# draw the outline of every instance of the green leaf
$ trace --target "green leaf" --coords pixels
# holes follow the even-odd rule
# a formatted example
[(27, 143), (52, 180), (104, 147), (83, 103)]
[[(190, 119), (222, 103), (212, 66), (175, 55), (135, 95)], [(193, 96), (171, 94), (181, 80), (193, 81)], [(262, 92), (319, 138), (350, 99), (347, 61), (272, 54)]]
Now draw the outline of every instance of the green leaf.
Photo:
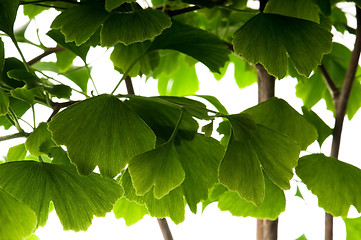
[(9, 149), (7, 154), (6, 159), (7, 162), (18, 161), (24, 160), (26, 156), (27, 151), (24, 143), (17, 145), (10, 148)]
[(284, 1), (280, 0), (270, 0), (267, 4), (264, 10), (265, 13), (270, 13), (282, 15), (297, 18), (303, 19), (311, 21), (318, 23), (320, 22), (318, 6), (314, 3), (314, 0), (294, 0), (290, 1), (289, 0), (287, 4), (284, 4)]
[(12, 79), (15, 79), (16, 81), (23, 82), (26, 84), (26, 89), (31, 89), (40, 86), (44, 85), (43, 84), (40, 79), (40, 78), (35, 75), (36, 74), (31, 73), (24, 69), (14, 69), (7, 72), (8, 77)]
[[(241, 55), (247, 61), (253, 63), (261, 63), (267, 69), (269, 73), (281, 79), (287, 74), (287, 52), (290, 57), (297, 71), (304, 76), (308, 76), (320, 63), (323, 55), (331, 50), (332, 34), (327, 31), (317, 24), (306, 20), (273, 14), (260, 13), (251, 19), (238, 30), (234, 34), (233, 44), (236, 53)], [(312, 36), (318, 36), (316, 39)]]
[[(324, 14), (327, 16), (329, 16), (331, 13), (331, 5), (330, 0), (313, 0), (313, 1), (320, 9), (323, 13)], [(334, 11), (334, 8), (333, 9)]]
[(109, 12), (110, 12), (115, 9), (119, 7), (121, 5), (126, 2), (134, 2), (137, 0), (105, 0), (105, 9)]
[(228, 211), (234, 216), (240, 216), (245, 217), (249, 216), (264, 219), (269, 219), (273, 220), (277, 218), (285, 209), (286, 205), (286, 201), (285, 196), (283, 191), (278, 187), (265, 175), (265, 194), (264, 201), (259, 206), (255, 206), (255, 205), (243, 199), (235, 192), (227, 191), (221, 195), (218, 201), (218, 206), (220, 210), (224, 211)]
[[(192, 57), (206, 65), (212, 72), (216, 72), (220, 73), (219, 69), (225, 65), (229, 58), (228, 56), (230, 52), (227, 47), (223, 42), (223, 41), (214, 35), (207, 32), (203, 30), (186, 25), (176, 21), (173, 21), (172, 26), (164, 31), (160, 36), (156, 37), (151, 46), (149, 51), (155, 50), (166, 49), (175, 50), (188, 55)], [(206, 52), (208, 54), (203, 54)]]
[(257, 82), (257, 73), (254, 68), (250, 66), (242, 59), (238, 56), (235, 56), (233, 53), (230, 57), (234, 65), (234, 77), (237, 84), (240, 89), (244, 88), (251, 85), (256, 82)]
[(44, 85), (44, 90), (48, 92), (50, 94), (58, 98), (61, 98), (70, 99), (72, 93), (72, 89), (68, 86), (61, 84), (57, 85)]
[(19, 60), (16, 58), (6, 58), (4, 63), (0, 78), (0, 82), (11, 88), (15, 88), (22, 87), (26, 84), (24, 82), (15, 80), (9, 77), (7, 73), (12, 70), (19, 69), (17, 70), (22, 70), (26, 71), (24, 64)]
[(65, 42), (71, 42), (75, 41), (76, 45), (80, 45), (86, 42), (101, 26), (105, 20), (109, 17), (109, 13), (103, 9), (102, 5), (92, 4), (82, 4), (76, 7), (69, 8), (56, 17), (52, 23), (51, 28), (56, 29), (60, 29), (65, 37)]
[(161, 11), (157, 10), (149, 9), (137, 9), (131, 12), (127, 11), (123, 12), (114, 12), (110, 14), (109, 18), (105, 21), (102, 29), (100, 34), (101, 42), (101, 46), (105, 46), (110, 47), (115, 45), (120, 42), (127, 45), (137, 42), (141, 42), (152, 39), (157, 36), (161, 34), (164, 29), (169, 28), (172, 24), (170, 17), (166, 14)]
[(0, 116), (2, 116), (6, 114), (7, 114), (7, 113), (9, 109), (10, 102), (8, 97), (4, 91), (0, 88)]
[(244, 113), (250, 114), (258, 124), (260, 124), (283, 133), (294, 139), (301, 146), (301, 150), (305, 150), (309, 145), (317, 139), (317, 131), (315, 127), (311, 124), (301, 115), (295, 110), (285, 101), (281, 99), (275, 98), (271, 98), (270, 100), (266, 101), (244, 111)]
[(26, 102), (32, 105), (35, 104), (35, 91), (36, 93), (39, 89), (38, 88), (34, 88), (29, 90), (27, 90), (26, 86), (25, 86), (21, 88), (17, 88), (10, 91), (12, 97), (13, 97)]
[(140, 43), (136, 43), (126, 46), (120, 43), (115, 46), (110, 58), (118, 71), (123, 74), (127, 73), (131, 77), (135, 77), (142, 74), (149, 74), (151, 70), (152, 70), (158, 65), (159, 61), (159, 56), (157, 52), (146, 53), (151, 43), (149, 41), (145, 41)]
[(40, 123), (38, 127), (30, 134), (25, 143), (26, 148), (34, 157), (38, 157), (40, 156), (48, 153), (50, 148), (55, 146), (57, 145), (53, 142), (51, 134), (49, 130), (48, 129), (48, 124), (43, 122), (44, 123)]
[(181, 164), (180, 165), (180, 160), (174, 145), (173, 141), (164, 144), (148, 152), (136, 156), (129, 161), (128, 167), (132, 180), (134, 188), (135, 187), (137, 195), (143, 195), (149, 191), (153, 186), (154, 196), (159, 199), (170, 192), (173, 189), (179, 186), (184, 180), (185, 174)]
[(40, 238), (34, 234), (33, 234), (29, 237), (25, 239), (27, 240), (40, 240)]
[(45, 10), (49, 9), (49, 7), (40, 6), (33, 4), (24, 4), (23, 7), (23, 11), (25, 16), (27, 16), (31, 19), (34, 19), (35, 17), (36, 16)]
[(4, 0), (0, 2), (0, 30), (7, 34), (8, 35), (12, 38), (14, 38), (14, 34), (13, 30), (14, 24), (16, 18), (17, 10), (19, 6), (20, 2), (20, 0)]
[(304, 199), (302, 194), (298, 186), (297, 185), (297, 190), (295, 196), (300, 197), (302, 199)]
[(302, 99), (305, 107), (306, 107), (310, 109), (312, 107), (323, 97), (324, 93), (328, 91), (323, 79), (322, 80), (322, 76), (318, 70), (315, 70), (313, 75), (309, 78), (298, 78), (298, 82), (296, 86), (296, 96)]
[(257, 129), (256, 123), (252, 117), (251, 115), (243, 113), (240, 114), (228, 115), (227, 118), (230, 122), (233, 130), (233, 136), (236, 141), (246, 141), (253, 136), (256, 132), (256, 127)]
[(124, 219), (127, 226), (130, 226), (136, 223), (144, 217), (144, 215), (148, 214), (146, 207), (142, 205), (135, 202), (131, 201), (124, 197), (121, 197), (115, 204), (113, 210), (114, 214), (117, 219), (122, 218)]
[(0, 79), (1, 81), (1, 77), (3, 70), (3, 69), (5, 62), (5, 52), (4, 43), (0, 37)]
[(302, 235), (298, 238), (295, 240), (307, 240), (306, 236), (304, 234)]
[(90, 226), (93, 216), (105, 216), (106, 212), (111, 211), (115, 202), (121, 195), (121, 188), (115, 181), (103, 178), (97, 174), (93, 173), (88, 176), (79, 176), (74, 167), (29, 161), (20, 161), (18, 162), (5, 163), (0, 165), (0, 184), (3, 189), (29, 206), (34, 210), (38, 217), (38, 225), (43, 226), (46, 222), (49, 210), (49, 202), (53, 201), (56, 212), (65, 230), (75, 230), (73, 231), (85, 230)]
[[(21, 100), (11, 97), (9, 97), (10, 102), (10, 106), (12, 109), (16, 114), (18, 118), (22, 116), (30, 107), (30, 104)], [(5, 116), (0, 116), (0, 126), (4, 126), (4, 127), (6, 130), (10, 128), (12, 125)]]
[(320, 146), (322, 146), (322, 144), (327, 137), (331, 135), (333, 131), (317, 114), (311, 110), (307, 109), (304, 105), (302, 108), (303, 115), (307, 121), (314, 125), (314, 126), (317, 130), (318, 135), (318, 139), (317, 140)]
[(223, 114), (228, 115), (228, 111), (226, 109), (222, 104), (216, 97), (209, 95), (197, 95), (195, 96), (200, 97), (206, 100), (214, 106), (219, 112)]
[(151, 129), (147, 126), (139, 116), (130, 109), (121, 101), (113, 96), (104, 94), (94, 97), (73, 105), (53, 117), (49, 125), (49, 129), (52, 133), (54, 141), (60, 145), (66, 145), (70, 159), (77, 167), (79, 173), (88, 175), (94, 170), (95, 166), (99, 166), (100, 173), (104, 176), (112, 178), (118, 174), (126, 165), (131, 158), (139, 154), (154, 148), (155, 138), (154, 134)]
[(14, 240), (18, 240), (23, 239), (27, 237), (32, 234), (36, 227), (36, 216), (33, 210), (25, 204), (19, 201), (15, 198), (0, 188), (0, 203), (1, 201), (0, 210), (0, 221), (1, 219), (0, 237), (1, 239)]
[(56, 59), (57, 57), (56, 65), (57, 69), (62, 73), (67, 71), (73, 65), (73, 61), (76, 57), (76, 55), (72, 52), (66, 49), (63, 49), (65, 50), (56, 53)]
[(321, 154), (313, 154), (300, 158), (298, 166), (296, 168), (296, 173), (306, 185), (309, 190), (318, 197), (318, 205), (327, 212), (332, 214), (334, 216), (341, 216), (346, 217), (351, 205), (355, 206), (358, 212), (361, 212), (361, 200), (357, 197), (361, 192), (361, 170), (349, 164), (340, 161), (334, 158), (328, 157)]
[(360, 240), (361, 238), (361, 234), (360, 236), (361, 230), (361, 217), (357, 217), (359, 218), (343, 218), (343, 220), (346, 226), (346, 240)]

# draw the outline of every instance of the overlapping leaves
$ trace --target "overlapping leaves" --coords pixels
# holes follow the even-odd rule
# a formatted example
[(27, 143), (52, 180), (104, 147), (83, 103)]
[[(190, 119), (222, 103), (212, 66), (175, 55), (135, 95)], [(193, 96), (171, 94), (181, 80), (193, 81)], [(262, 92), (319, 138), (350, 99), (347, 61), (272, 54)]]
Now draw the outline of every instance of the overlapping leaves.
[(92, 174), (86, 177), (78, 175), (74, 167), (29, 161), (19, 161), (17, 162), (5, 163), (0, 165), (0, 186), (6, 191), (33, 209), (37, 216), (38, 221), (38, 225), (43, 226), (46, 222), (49, 210), (49, 202), (52, 201), (58, 216), (65, 230), (71, 229), (76, 231), (85, 230), (90, 226), (93, 216), (103, 216), (113, 208), (113, 205), (121, 195), (122, 191), (120, 187), (115, 181), (103, 178), (97, 174)]
[(18, 6), (19, 8), (20, 0), (4, 0), (0, 2), (0, 30), (4, 32), (13, 38), (14, 36), (13, 28), (16, 17)]

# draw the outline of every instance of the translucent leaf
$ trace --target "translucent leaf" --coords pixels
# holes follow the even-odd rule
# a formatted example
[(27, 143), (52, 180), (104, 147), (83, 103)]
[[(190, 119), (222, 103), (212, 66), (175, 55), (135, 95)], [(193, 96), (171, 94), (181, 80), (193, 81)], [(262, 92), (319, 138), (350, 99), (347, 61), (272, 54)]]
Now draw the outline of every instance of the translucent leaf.
[[(260, 13), (251, 19), (238, 30), (234, 34), (233, 44), (236, 53), (241, 55), (247, 61), (253, 63), (261, 63), (267, 69), (269, 73), (281, 79), (287, 74), (287, 52), (297, 71), (301, 74), (307, 76), (320, 64), (323, 55), (331, 50), (332, 34), (317, 24), (306, 20), (273, 14)], [(317, 35), (317, 38), (312, 37)]]
[(206, 100), (214, 106), (220, 113), (228, 115), (228, 111), (226, 109), (222, 104), (216, 97), (209, 95), (197, 95), (195, 96), (200, 97)]
[(111, 211), (115, 202), (121, 195), (121, 188), (115, 181), (103, 178), (97, 174), (93, 173), (88, 176), (79, 176), (74, 167), (44, 163), (29, 161), (5, 163), (0, 165), (0, 184), (4, 190), (8, 192), (32, 208), (38, 216), (38, 222), (41, 227), (46, 223), (49, 210), (49, 201), (53, 201), (56, 212), (65, 230), (72, 230), (76, 231), (85, 230), (90, 226), (94, 215), (100, 217)]
[(106, 46), (108, 47), (116, 45), (119, 42), (128, 45), (136, 42), (140, 42), (151, 39), (161, 34), (164, 29), (169, 28), (172, 24), (170, 17), (166, 14), (161, 11), (157, 10), (149, 9), (136, 9), (135, 11), (129, 12), (114, 12), (110, 14), (109, 18), (105, 21), (102, 29), (100, 34), (101, 38), (101, 46)]
[(26, 86), (25, 86), (21, 88), (17, 88), (10, 91), (12, 97), (13, 97), (26, 102), (32, 105), (35, 104), (35, 92), (39, 91), (38, 90), (37, 88), (32, 88), (34, 89), (27, 90)]
[(242, 59), (238, 56), (235, 56), (233, 53), (230, 58), (234, 64), (234, 77), (237, 84), (239, 88), (244, 88), (251, 85), (256, 82), (257, 82), (257, 74), (256, 70), (252, 67), (251, 67)]
[(324, 93), (328, 91), (323, 79), (322, 80), (322, 76), (318, 70), (315, 70), (313, 75), (309, 78), (301, 78), (303, 79), (298, 78), (298, 82), (296, 86), (296, 96), (302, 99), (305, 107), (309, 108), (309, 109), (315, 105), (318, 101), (322, 99)]
[(20, 2), (20, 0), (2, 0), (0, 3), (0, 30), (7, 34), (8, 35), (13, 38), (14, 34), (13, 30), (14, 24), (16, 18), (17, 10), (19, 6)]
[(288, 1), (286, 5), (282, 0), (270, 0), (267, 4), (264, 10), (265, 13), (269, 13), (278, 14), (286, 16), (298, 18), (307, 20), (312, 21), (318, 23), (320, 22), (318, 6), (314, 3), (314, 0), (294, 0)]
[(17, 145), (10, 148), (9, 149), (7, 154), (6, 159), (7, 162), (18, 161), (24, 160), (26, 156), (27, 151), (24, 143)]
[[(20, 117), (30, 108), (30, 104), (27, 104), (29, 103), (17, 99), (12, 97), (9, 97), (10, 103), (10, 105), (12, 109), (16, 114), (19, 118)], [(12, 125), (5, 116), (0, 116), (0, 126), (4, 126), (5, 129), (9, 129)]]
[(34, 234), (33, 234), (29, 237), (25, 239), (27, 240), (40, 240), (40, 238)]
[(314, 112), (311, 110), (310, 110), (303, 106), (302, 109), (303, 114), (305, 118), (306, 119), (312, 124), (314, 125), (317, 130), (318, 134), (318, 138), (317, 140), (320, 146), (321, 146), (325, 139), (332, 134), (333, 130)]
[(218, 201), (218, 206), (220, 210), (224, 211), (228, 211), (234, 216), (240, 216), (245, 217), (249, 216), (264, 219), (269, 219), (273, 220), (277, 218), (285, 209), (286, 205), (286, 201), (285, 196), (283, 191), (278, 187), (265, 175), (265, 194), (264, 201), (258, 207), (244, 199), (240, 198), (238, 194), (234, 192), (228, 191), (224, 192), (220, 197)]
[(137, 195), (143, 195), (150, 190), (153, 186), (154, 196), (159, 199), (170, 192), (173, 189), (179, 186), (184, 180), (185, 174), (180, 162), (180, 160), (174, 145), (173, 141), (164, 144), (148, 152), (138, 155), (131, 159), (128, 165), (129, 172), (132, 178), (133, 184), (136, 190)]
[(345, 221), (346, 229), (346, 240), (360, 240), (361, 238), (361, 217), (357, 217), (359, 218), (343, 218), (344, 223)]
[(122, 218), (124, 219), (127, 226), (130, 226), (136, 223), (144, 217), (144, 215), (148, 214), (146, 207), (142, 205), (135, 202), (131, 201), (124, 197), (123, 197), (118, 200), (117, 201), (114, 206), (113, 211), (116, 218)]
[(115, 9), (121, 5), (126, 2), (133, 2), (137, 0), (105, 0), (105, 9), (109, 12), (110, 12)]
[(306, 236), (304, 234), (302, 235), (298, 238), (295, 240), (307, 240)]
[(277, 98), (273, 98), (257, 105), (244, 111), (244, 113), (247, 113), (251, 115), (257, 123), (268, 127), (272, 129), (283, 133), (294, 139), (301, 146), (301, 150), (305, 150), (309, 145), (317, 139), (317, 131), (315, 127), (311, 124), (301, 115), (295, 110), (285, 101)]
[(38, 127), (30, 134), (25, 143), (25, 145), (27, 149), (34, 157), (38, 157), (40, 156), (48, 153), (50, 148), (57, 145), (53, 142), (52, 137), (50, 132), (48, 129), (48, 124), (46, 123), (40, 123)]
[[(207, 66), (211, 71), (219, 73), (219, 69), (224, 66), (228, 59), (229, 51), (227, 47), (223, 42), (223, 41), (214, 35), (200, 29), (185, 25), (174, 20), (172, 26), (168, 29), (164, 30), (164, 32), (153, 41), (149, 51), (153, 50), (166, 49), (175, 50), (181, 52), (190, 56), (201, 62)], [(207, 54), (203, 53), (207, 52)]]
[(330, 213), (334, 216), (341, 216), (346, 217), (351, 205), (355, 206), (358, 212), (361, 212), (361, 200), (357, 197), (361, 192), (361, 170), (349, 164), (340, 161), (334, 158), (328, 157), (321, 154), (313, 154), (300, 158), (298, 166), (296, 168), (296, 173), (306, 185), (309, 190), (318, 197), (318, 203), (325, 211)]
[(33, 4), (24, 4), (23, 6), (24, 10), (23, 8), (24, 15), (29, 17), (30, 19), (34, 19), (35, 17), (36, 16), (45, 10), (49, 9), (48, 7), (40, 6)]
[(0, 116), (4, 116), (3, 115), (7, 114), (9, 107), (10, 102), (8, 97), (4, 91), (0, 88)]
[(49, 129), (52, 133), (55, 142), (66, 146), (70, 159), (77, 167), (80, 174), (89, 174), (94, 170), (95, 166), (99, 166), (100, 173), (104, 176), (112, 178), (118, 174), (126, 165), (131, 158), (138, 154), (154, 149), (155, 137), (152, 131), (137, 114), (130, 109), (121, 101), (113, 96), (106, 94), (91, 98), (71, 106), (54, 116), (49, 124)]
[(57, 62), (56, 60), (56, 66), (60, 73), (61, 72), (65, 72), (73, 65), (73, 61), (76, 57), (76, 55), (72, 52), (66, 49), (64, 50), (56, 53)]
[(297, 190), (295, 196), (300, 197), (302, 199), (304, 199), (302, 194), (298, 186), (297, 185)]
[(69, 8), (56, 17), (51, 26), (54, 29), (60, 29), (63, 34), (64, 34), (66, 42), (70, 42), (75, 41), (76, 45), (80, 45), (86, 42), (98, 29), (109, 16), (109, 13), (102, 8), (102, 5), (90, 4), (81, 4), (80, 6), (74, 7)]
[(1, 239), (14, 240), (21, 240), (27, 237), (32, 234), (36, 227), (36, 216), (33, 210), (25, 204), (19, 201), (15, 198), (0, 188), (0, 203), (1, 201), (0, 210), (0, 222), (1, 220), (0, 237)]

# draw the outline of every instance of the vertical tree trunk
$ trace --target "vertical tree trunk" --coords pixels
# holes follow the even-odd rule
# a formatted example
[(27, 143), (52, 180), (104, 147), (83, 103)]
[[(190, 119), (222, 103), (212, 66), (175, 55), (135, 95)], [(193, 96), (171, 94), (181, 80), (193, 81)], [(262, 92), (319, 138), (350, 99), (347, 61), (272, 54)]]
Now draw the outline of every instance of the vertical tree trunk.
[[(275, 77), (271, 76), (261, 64), (256, 64), (257, 71), (258, 93), (258, 102), (260, 103), (269, 99), (275, 96)], [(257, 219), (257, 240), (276, 240), (278, 233), (278, 219), (273, 221), (269, 220)]]

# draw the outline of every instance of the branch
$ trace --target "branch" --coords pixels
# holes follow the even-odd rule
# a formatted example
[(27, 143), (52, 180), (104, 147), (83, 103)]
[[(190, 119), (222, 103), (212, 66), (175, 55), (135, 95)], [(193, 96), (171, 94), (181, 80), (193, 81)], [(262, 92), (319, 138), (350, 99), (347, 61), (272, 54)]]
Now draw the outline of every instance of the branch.
[(135, 95), (135, 94), (131, 78), (130, 78), (128, 74), (125, 78), (125, 82), (128, 94), (131, 95)]
[(28, 65), (30, 65), (30, 66), (41, 60), (43, 58), (53, 53), (59, 52), (65, 50), (65, 49), (59, 46), (58, 46), (54, 48), (49, 48), (45, 49), (45, 51), (41, 54), (32, 59), (33, 60), (28, 61)]
[(31, 134), (30, 133), (24, 132), (20, 132), (13, 134), (4, 136), (0, 136), (0, 142), (3, 141), (4, 141), (16, 138), (23, 137), (27, 137)]
[(72, 105), (80, 101), (68, 101), (70, 102), (57, 103), (53, 103), (52, 110), (53, 108), (53, 111), (51, 115), (47, 121), (48, 122), (50, 122), (53, 116), (55, 116), (61, 109)]
[(183, 9), (170, 10), (166, 10), (165, 13), (167, 13), (170, 17), (178, 15), (189, 12), (201, 9), (199, 6), (189, 6), (191, 7), (181, 8)]
[(163, 235), (164, 240), (173, 240), (173, 238), (170, 230), (169, 227), (165, 218), (161, 218), (163, 219), (157, 219), (159, 225)]
[(340, 92), (340, 91), (336, 85), (332, 78), (329, 74), (327, 70), (323, 64), (319, 65), (319, 67), (322, 74), (328, 89), (334, 101), (339, 98)]

